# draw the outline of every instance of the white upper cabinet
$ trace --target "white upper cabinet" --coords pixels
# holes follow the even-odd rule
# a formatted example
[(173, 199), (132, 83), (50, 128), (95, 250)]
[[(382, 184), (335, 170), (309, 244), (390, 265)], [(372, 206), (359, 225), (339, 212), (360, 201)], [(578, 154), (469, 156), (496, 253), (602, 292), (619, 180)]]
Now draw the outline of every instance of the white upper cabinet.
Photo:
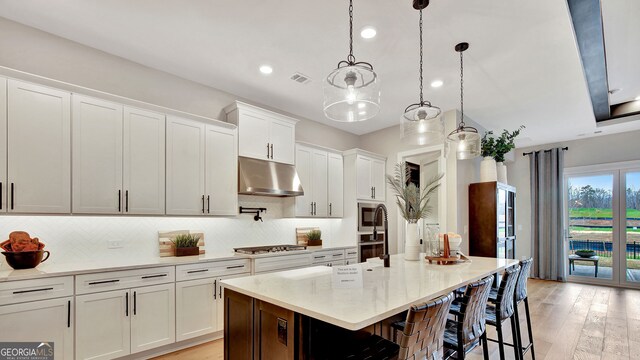
[(7, 183), (7, 80), (4, 78), (0, 78), (0, 213), (3, 213), (7, 211), (8, 184)]
[(326, 151), (314, 150), (312, 157), (312, 170), (311, 183), (313, 199), (314, 216), (323, 217), (327, 217), (328, 213), (328, 203), (327, 194), (328, 174), (327, 170), (328, 164), (328, 155)]
[(385, 160), (369, 156), (358, 154), (356, 157), (356, 192), (358, 200), (366, 200), (385, 201)]
[(167, 214), (178, 215), (237, 215), (237, 150), (236, 130), (220, 126), (212, 125), (190, 120), (169, 117), (167, 124), (167, 182), (166, 186), (167, 202)]
[(298, 120), (279, 114), (237, 101), (225, 109), (227, 115), (228, 121), (238, 126), (238, 154), (241, 156), (290, 164), (294, 164), (295, 156), (295, 125)]
[(166, 157), (167, 161), (166, 178), (166, 213), (172, 215), (203, 215), (205, 208), (205, 201), (204, 197), (205, 189), (205, 124), (199, 122), (168, 116), (167, 121), (167, 140)]
[(328, 216), (338, 218), (343, 217), (344, 211), (344, 180), (343, 155), (329, 152), (328, 157), (327, 177), (328, 181), (327, 187), (328, 209)]
[(385, 161), (378, 159), (373, 159), (372, 163), (371, 176), (374, 195), (374, 200), (379, 201), (385, 201), (386, 178), (385, 169), (386, 166)]
[(165, 210), (165, 115), (133, 108), (124, 107), (124, 146), (123, 171), (124, 211), (128, 214), (164, 214)]
[(296, 145), (296, 169), (302, 186), (304, 191), (304, 195), (295, 197), (295, 216), (302, 217), (313, 216), (313, 202), (311, 178), (312, 174), (312, 161), (313, 149), (302, 145)]
[(8, 124), (7, 144), (8, 154), (8, 211), (27, 213), (69, 213), (71, 209), (71, 142), (70, 93), (14, 80), (8, 80), (7, 120)]
[(122, 212), (122, 195), (123, 105), (73, 94), (73, 104), (72, 102), (73, 124), (72, 146), (73, 150), (73, 213), (102, 214), (115, 214)]

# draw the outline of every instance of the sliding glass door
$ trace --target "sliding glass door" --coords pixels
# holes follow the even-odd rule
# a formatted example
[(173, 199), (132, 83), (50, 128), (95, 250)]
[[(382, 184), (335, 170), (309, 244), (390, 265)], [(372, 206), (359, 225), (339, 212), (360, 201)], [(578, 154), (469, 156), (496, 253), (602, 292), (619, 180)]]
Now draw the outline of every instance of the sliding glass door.
[(565, 169), (565, 185), (566, 267), (569, 280), (592, 283), (640, 287), (640, 162), (621, 163)]

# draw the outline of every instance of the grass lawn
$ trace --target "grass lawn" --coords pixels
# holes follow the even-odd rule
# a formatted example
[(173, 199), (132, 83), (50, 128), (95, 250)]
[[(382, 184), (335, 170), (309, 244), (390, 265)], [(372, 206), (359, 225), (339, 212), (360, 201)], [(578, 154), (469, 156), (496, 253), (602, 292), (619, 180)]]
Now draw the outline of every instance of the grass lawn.
[[(611, 232), (612, 228), (611, 227), (603, 228), (593, 228), (577, 226), (570, 226), (570, 230), (573, 231), (579, 231), (600, 232)], [(640, 228), (632, 229), (634, 228), (627, 228), (627, 232), (640, 233)]]
[[(596, 208), (569, 208), (570, 213), (570, 217), (580, 217), (603, 218), (612, 218), (612, 209)], [(632, 209), (627, 209), (627, 216), (634, 218), (640, 218), (640, 210)]]

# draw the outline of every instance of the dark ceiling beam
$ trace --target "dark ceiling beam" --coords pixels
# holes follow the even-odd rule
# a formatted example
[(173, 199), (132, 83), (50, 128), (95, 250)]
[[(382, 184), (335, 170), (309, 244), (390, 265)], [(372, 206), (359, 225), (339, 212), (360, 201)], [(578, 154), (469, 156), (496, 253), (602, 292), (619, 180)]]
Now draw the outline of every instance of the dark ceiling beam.
[(606, 64), (606, 58), (600, 0), (567, 0), (584, 72), (586, 79), (596, 122), (603, 121), (610, 119), (611, 115), (608, 92), (608, 84)]

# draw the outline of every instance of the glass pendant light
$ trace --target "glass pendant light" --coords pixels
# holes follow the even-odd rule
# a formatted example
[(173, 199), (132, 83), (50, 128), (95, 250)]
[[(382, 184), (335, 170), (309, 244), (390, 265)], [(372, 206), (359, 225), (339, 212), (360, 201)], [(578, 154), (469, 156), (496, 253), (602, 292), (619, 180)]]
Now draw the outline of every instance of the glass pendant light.
[(429, 0), (415, 0), (413, 7), (420, 11), (419, 22), (420, 46), (419, 81), (420, 95), (420, 102), (407, 106), (401, 119), (401, 137), (403, 141), (415, 145), (424, 145), (441, 141), (444, 136), (444, 127), (442, 119), (438, 116), (441, 114), (441, 109), (424, 100), (423, 95), (423, 17), (422, 10), (428, 6)]
[(454, 50), (460, 53), (460, 99), (461, 118), (458, 128), (448, 135), (448, 140), (454, 143), (457, 143), (456, 152), (456, 156), (458, 160), (471, 159), (481, 155), (481, 138), (477, 129), (466, 125), (464, 121), (463, 82), (464, 71), (463, 62), (463, 52), (469, 48), (469, 44), (465, 42), (456, 45)]
[(349, 54), (347, 59), (339, 62), (337, 68), (328, 75), (324, 84), (324, 112), (327, 118), (335, 121), (346, 122), (353, 122), (362, 121), (372, 118), (378, 114), (379, 110), (380, 97), (379, 82), (371, 64), (364, 62), (357, 62), (353, 54), (353, 0), (349, 1), (349, 24), (350, 29), (349, 40)]

